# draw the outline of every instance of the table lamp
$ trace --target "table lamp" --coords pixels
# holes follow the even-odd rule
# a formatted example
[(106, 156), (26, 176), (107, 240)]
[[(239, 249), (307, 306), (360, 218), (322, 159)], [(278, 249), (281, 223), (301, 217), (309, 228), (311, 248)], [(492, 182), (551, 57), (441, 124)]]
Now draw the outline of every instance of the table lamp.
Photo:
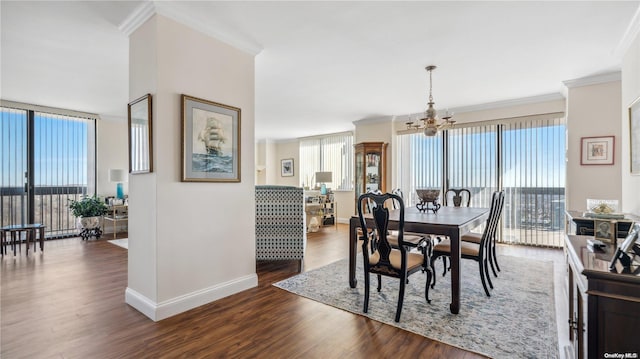
[(127, 182), (127, 177), (124, 169), (110, 169), (109, 172), (109, 181), (111, 182), (115, 182), (117, 183), (116, 188), (116, 197), (119, 199), (124, 199), (124, 197), (123, 182)]
[(316, 183), (321, 183), (321, 186), (320, 191), (321, 195), (326, 195), (327, 193), (326, 183), (328, 182), (332, 182), (332, 172), (317, 172), (315, 173)]

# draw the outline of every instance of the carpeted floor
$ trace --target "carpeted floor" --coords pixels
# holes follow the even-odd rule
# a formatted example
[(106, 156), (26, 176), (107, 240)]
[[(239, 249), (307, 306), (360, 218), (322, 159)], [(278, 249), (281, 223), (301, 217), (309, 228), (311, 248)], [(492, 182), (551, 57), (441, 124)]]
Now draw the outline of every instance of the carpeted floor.
[(128, 238), (120, 238), (122, 239), (108, 240), (108, 242), (120, 247), (127, 249), (128, 249)]
[(464, 349), (496, 358), (558, 358), (558, 339), (554, 304), (553, 263), (507, 256), (499, 257), (501, 270), (498, 278), (492, 277), (495, 289), (491, 291), (491, 297), (486, 297), (480, 281), (477, 262), (462, 260), (462, 273), (461, 308), (458, 316), (449, 312), (450, 294), (450, 273), (442, 278), (442, 262), (438, 261), (436, 266), (437, 284), (430, 292), (431, 304), (426, 303), (424, 296), (426, 273), (413, 274), (406, 289), (402, 315), (399, 323), (394, 322), (398, 291), (398, 279), (383, 277), (381, 293), (376, 292), (377, 279), (371, 275), (371, 294), (368, 314), (362, 312), (364, 296), (362, 258), (358, 256), (357, 278), (358, 284), (355, 289), (348, 286), (348, 263), (345, 259), (315, 270), (302, 273), (273, 285), (299, 295), (406, 330)]

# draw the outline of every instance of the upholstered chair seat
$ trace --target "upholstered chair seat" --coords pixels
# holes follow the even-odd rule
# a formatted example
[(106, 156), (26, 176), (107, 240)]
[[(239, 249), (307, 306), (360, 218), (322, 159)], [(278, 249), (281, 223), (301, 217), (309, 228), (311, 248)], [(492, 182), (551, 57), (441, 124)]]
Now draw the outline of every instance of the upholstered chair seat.
[[(470, 256), (478, 256), (480, 249), (480, 245), (475, 243), (467, 242), (461, 242), (461, 255)], [(451, 243), (449, 238), (445, 238), (440, 242), (434, 246), (434, 251), (446, 252), (451, 253)]]
[(473, 243), (480, 244), (482, 238), (482, 234), (480, 233), (476, 233), (470, 232), (461, 236), (461, 241), (465, 242), (469, 242)]
[[(424, 264), (424, 257), (422, 254), (414, 253), (407, 253), (407, 271), (412, 271), (417, 268), (421, 268)], [(401, 269), (401, 254), (399, 250), (392, 249), (389, 255), (389, 259), (392, 266), (396, 269)], [(377, 265), (380, 259), (380, 255), (379, 251), (375, 251), (374, 253), (369, 256), (369, 261), (371, 265)]]

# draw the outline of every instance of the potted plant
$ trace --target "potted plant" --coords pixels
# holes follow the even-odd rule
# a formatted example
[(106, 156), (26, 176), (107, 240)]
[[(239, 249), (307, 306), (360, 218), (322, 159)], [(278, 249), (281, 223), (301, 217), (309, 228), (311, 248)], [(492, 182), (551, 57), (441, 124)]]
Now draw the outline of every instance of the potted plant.
[(84, 231), (95, 229), (100, 227), (100, 218), (108, 212), (108, 208), (104, 202), (96, 196), (91, 197), (85, 197), (80, 200), (71, 200), (69, 207), (71, 209), (72, 213), (77, 219), (77, 228)]

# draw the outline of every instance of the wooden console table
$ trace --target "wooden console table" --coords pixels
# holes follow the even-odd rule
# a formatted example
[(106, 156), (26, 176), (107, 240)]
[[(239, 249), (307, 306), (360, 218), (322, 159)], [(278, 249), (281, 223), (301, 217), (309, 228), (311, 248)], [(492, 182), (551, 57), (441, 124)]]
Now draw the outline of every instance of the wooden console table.
[(614, 354), (621, 354), (623, 358), (636, 358), (640, 356), (640, 348), (637, 337), (637, 330), (640, 326), (640, 275), (609, 271), (609, 264), (616, 248), (610, 244), (602, 251), (591, 252), (587, 247), (587, 240), (592, 236), (567, 235), (565, 239), (565, 253), (568, 265), (569, 324), (572, 358), (615, 358)]
[[(37, 249), (36, 243), (36, 231), (38, 232), (41, 252), (43, 252), (44, 248), (45, 230), (45, 225), (38, 223), (33, 224), (9, 225), (0, 228), (1, 255), (7, 254), (6, 246), (10, 244), (15, 255), (16, 251), (16, 247), (20, 245), (21, 233), (26, 232), (26, 253), (28, 256), (29, 248), (29, 242), (34, 241), (34, 253)], [(7, 243), (7, 234), (9, 234), (11, 241)]]

